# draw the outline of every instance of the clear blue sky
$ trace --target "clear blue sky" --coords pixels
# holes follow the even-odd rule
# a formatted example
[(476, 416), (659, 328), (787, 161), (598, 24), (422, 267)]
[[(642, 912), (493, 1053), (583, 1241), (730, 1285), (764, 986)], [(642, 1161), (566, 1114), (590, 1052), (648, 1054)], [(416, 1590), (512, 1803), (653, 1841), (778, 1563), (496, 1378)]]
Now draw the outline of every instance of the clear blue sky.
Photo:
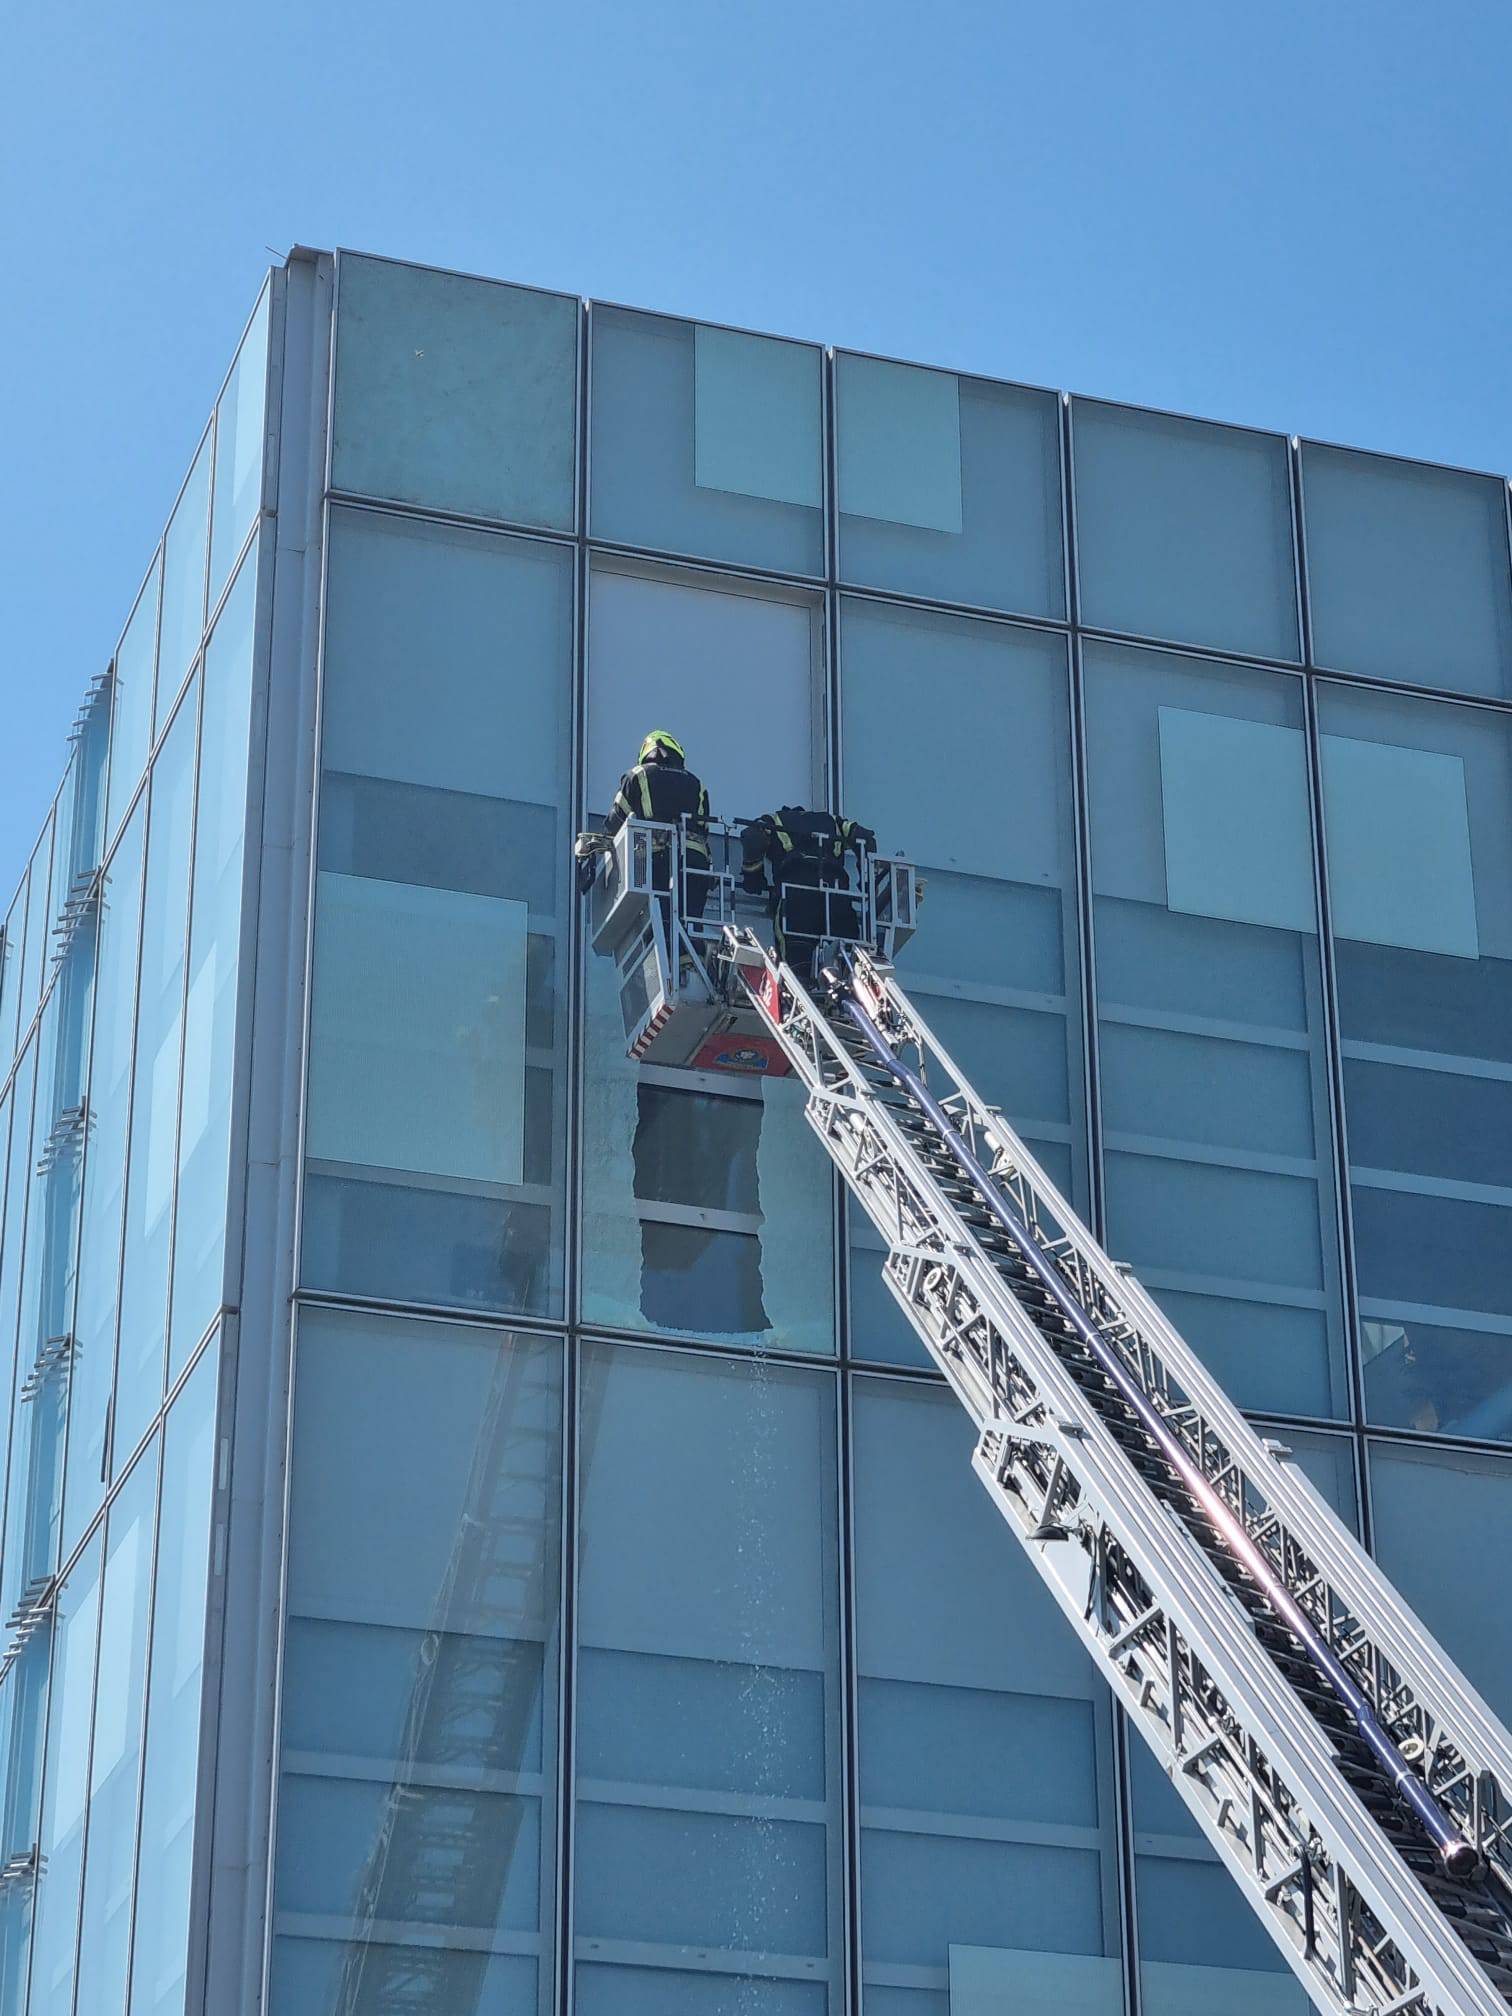
[(0, 33), (0, 379), (4, 400), (0, 782), (0, 903), (9, 892), (63, 763), (63, 737), (85, 684), (105, 663), (270, 253), (335, 243), (1002, 375), (1481, 467), (1512, 470), (1512, 292), (1507, 135), (1512, 19), (1504, 0), (1270, 0), (929, 0), (464, 0), (81, 5), (60, 10), (13, 0)]

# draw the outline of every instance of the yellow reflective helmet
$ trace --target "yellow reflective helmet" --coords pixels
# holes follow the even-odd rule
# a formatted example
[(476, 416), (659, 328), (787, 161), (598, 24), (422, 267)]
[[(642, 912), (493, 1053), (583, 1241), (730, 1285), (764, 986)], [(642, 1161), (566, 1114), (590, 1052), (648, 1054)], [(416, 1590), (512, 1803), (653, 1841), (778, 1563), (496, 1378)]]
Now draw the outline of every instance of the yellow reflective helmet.
[(659, 750), (663, 750), (676, 757), (679, 762), (685, 762), (685, 753), (680, 743), (668, 731), (658, 729), (648, 732), (641, 746), (638, 760), (643, 764)]

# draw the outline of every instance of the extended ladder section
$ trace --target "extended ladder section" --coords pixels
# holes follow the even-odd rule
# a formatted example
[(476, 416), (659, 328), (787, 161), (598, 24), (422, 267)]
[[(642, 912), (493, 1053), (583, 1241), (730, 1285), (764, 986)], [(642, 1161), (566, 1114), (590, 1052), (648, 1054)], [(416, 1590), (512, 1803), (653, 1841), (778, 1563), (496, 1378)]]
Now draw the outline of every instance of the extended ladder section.
[(724, 947), (730, 990), (752, 1003), (807, 1090), (807, 1117), (886, 1243), (885, 1279), (977, 1428), (974, 1468), (1109, 1683), (1318, 2007), (1341, 2016), (1503, 2016), (1512, 2000), (1512, 1739), (1307, 1480), (1252, 1429), (1128, 1271), (1110, 1260), (999, 1113), (979, 1100), (878, 959), (843, 947), (821, 981), (804, 982), (741, 926), (727, 926)]

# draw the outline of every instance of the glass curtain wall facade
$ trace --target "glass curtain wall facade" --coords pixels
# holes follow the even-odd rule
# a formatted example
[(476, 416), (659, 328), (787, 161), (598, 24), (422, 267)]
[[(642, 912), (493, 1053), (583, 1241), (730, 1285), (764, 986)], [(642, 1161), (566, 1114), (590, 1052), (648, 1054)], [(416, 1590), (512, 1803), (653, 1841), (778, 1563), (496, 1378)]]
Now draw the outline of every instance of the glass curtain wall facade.
[(270, 354), (271, 284), (261, 295), (120, 641), (77, 718), (66, 775), (0, 938), (0, 1437), (5, 1475), (0, 1580), (0, 2008), (19, 2016), (165, 2016), (186, 2006), (210, 1580), (219, 1373), (235, 1285), (228, 1279), (233, 1104)]
[[(1511, 1641), (1461, 1545), (1512, 1503), (1512, 1180), (1501, 1122), (1512, 1066), (1512, 577), (1505, 482), (354, 255), (299, 255), (336, 293), (270, 283), (158, 548), (0, 936), (0, 1517), (0, 2009), (133, 2016), (204, 2009), (208, 1825), (264, 1780), (217, 1881), (240, 1887), (242, 2001), (284, 2016), (981, 2016), (988, 2011), (1278, 2016), (1307, 2006), (969, 1475), (970, 1428), (880, 1286), (878, 1242), (846, 1207), (789, 1084), (627, 1063), (608, 969), (586, 955), (570, 839), (604, 816), (647, 728), (676, 733), (723, 817), (799, 802), (840, 807), (922, 865), (929, 893), (901, 975), (946, 1046), (1218, 1372), (1365, 1541), (1504, 1715)], [(248, 1011), (250, 950), (269, 928), (257, 741), (310, 696), (304, 742), (266, 794), (282, 793), (306, 976)], [(226, 1449), (252, 1437), (272, 1508), (218, 1583)], [(255, 1163), (245, 1129), (286, 1158), (287, 1238), (236, 1214)], [(299, 352), (329, 424), (317, 496), (279, 379)], [(217, 1721), (215, 1676), (246, 1656), (268, 1729)], [(286, 1103), (258, 1136), (258, 1058), (283, 1055)], [(306, 618), (280, 628), (285, 553), (314, 581)], [(266, 1419), (246, 1411), (252, 1357), (267, 1373)], [(231, 1637), (278, 1611), (277, 1642)]]
[(565, 866), (572, 830), (601, 818), (647, 727), (671, 727), (726, 817), (796, 801), (840, 806), (925, 867), (930, 893), (903, 974), (940, 1036), (1231, 1386), (1366, 1538), (1493, 1698), (1512, 1706), (1470, 1592), (1431, 1545), (1446, 1499), (1498, 1517), (1512, 1485), (1512, 1306), (1506, 1303), (1512, 1175), (1498, 1146), (1512, 878), (1512, 586), (1504, 482), (343, 254), (338, 267), (320, 763), (272, 2006), (300, 2015), (389, 2005), (615, 2016), (961, 2016), (988, 2007), (1116, 2012), (1136, 1978), (1148, 2016), (1306, 2006), (1167, 1787), (1131, 1748), (1102, 1689), (967, 1472), (970, 1433), (879, 1285), (877, 1240), (843, 1205), (789, 1087), (626, 1063), (607, 969), (586, 956)]

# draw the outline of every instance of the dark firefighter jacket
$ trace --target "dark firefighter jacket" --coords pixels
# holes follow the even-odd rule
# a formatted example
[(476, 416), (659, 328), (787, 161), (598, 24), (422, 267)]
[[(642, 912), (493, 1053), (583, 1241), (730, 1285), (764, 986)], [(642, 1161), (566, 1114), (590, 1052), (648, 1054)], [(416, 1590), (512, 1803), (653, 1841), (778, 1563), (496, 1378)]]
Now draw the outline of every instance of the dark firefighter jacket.
[(845, 856), (848, 850), (860, 854), (862, 848), (875, 849), (875, 834), (855, 821), (799, 807), (783, 806), (773, 813), (765, 814), (742, 829), (742, 887), (749, 893), (759, 893), (767, 886), (766, 871), (770, 869), (770, 884), (774, 890), (785, 882), (811, 886), (835, 886), (845, 881)]
[(630, 817), (642, 818), (674, 824), (686, 814), (688, 818), (686, 850), (689, 858), (707, 862), (710, 857), (707, 828), (710, 815), (707, 791), (694, 773), (673, 760), (649, 759), (624, 774), (604, 829), (612, 837)]

